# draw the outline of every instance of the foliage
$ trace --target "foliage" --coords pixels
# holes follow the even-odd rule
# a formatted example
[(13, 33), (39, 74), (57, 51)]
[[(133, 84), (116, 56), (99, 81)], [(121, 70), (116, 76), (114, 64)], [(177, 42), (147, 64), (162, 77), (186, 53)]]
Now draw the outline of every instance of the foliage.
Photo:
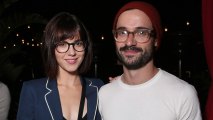
[[(4, 49), (3, 47), (5, 43), (9, 43), (9, 41), (12, 41), (13, 37), (9, 37), (14, 34), (16, 30), (21, 30), (19, 29), (24, 27), (23, 26), (34, 24), (46, 24), (47, 20), (39, 14), (35, 13), (23, 12), (17, 10), (11, 9), (11, 7), (12, 5), (18, 3), (16, 2), (20, 2), (20, 0), (2, 0), (4, 1), (0, 1), (0, 47), (0, 67), (1, 65), (0, 72), (0, 78), (2, 77), (5, 79), (10, 81), (10, 83), (18, 79), (23, 71), (24, 67), (25, 69), (26, 64), (32, 63), (30, 58), (26, 58), (29, 60), (24, 62), (28, 62), (30, 63), (25, 63), (23, 62), (18, 64), (14, 64), (14, 60), (17, 60), (19, 57), (26, 56), (27, 52), (22, 49), (21, 50), (21, 46), (17, 46), (13, 48), (8, 49)], [(41, 35), (39, 35), (36, 37), (39, 39), (38, 37), (41, 37)], [(14, 58), (14, 56), (17, 56), (17, 58)]]

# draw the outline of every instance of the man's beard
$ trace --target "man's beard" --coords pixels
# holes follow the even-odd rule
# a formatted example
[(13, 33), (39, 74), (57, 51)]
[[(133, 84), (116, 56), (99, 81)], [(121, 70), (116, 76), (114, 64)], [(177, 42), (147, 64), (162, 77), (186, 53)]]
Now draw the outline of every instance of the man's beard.
[[(118, 59), (127, 69), (131, 70), (135, 70), (145, 66), (145, 65), (153, 59), (154, 49), (154, 45), (151, 45), (153, 46), (147, 49), (144, 49), (133, 46), (127, 46), (121, 47), (119, 50), (117, 47), (116, 51), (118, 58)], [(125, 51), (128, 50), (132, 50), (130, 51), (140, 52), (140, 55), (136, 57), (131, 55), (129, 56), (124, 56), (121, 52)]]

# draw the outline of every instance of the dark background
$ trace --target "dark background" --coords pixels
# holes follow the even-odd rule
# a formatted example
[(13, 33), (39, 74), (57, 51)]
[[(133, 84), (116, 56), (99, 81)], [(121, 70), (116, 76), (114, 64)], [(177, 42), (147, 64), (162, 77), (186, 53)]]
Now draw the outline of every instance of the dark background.
[[(94, 43), (94, 61), (88, 76), (101, 78), (106, 84), (108, 81), (108, 77), (122, 74), (122, 67), (118, 65), (114, 49), (114, 41), (111, 33), (112, 29), (113, 18), (117, 11), (122, 5), (131, 0), (101, 0), (97, 1), (91, 0), (18, 0), (2, 11), (0, 15), (1, 19), (6, 18), (9, 16), (15, 16), (12, 14), (22, 14), (23, 19), (32, 14), (38, 14), (45, 22), (27, 22), (20, 25), (13, 30), (9, 32), (5, 40), (0, 40), (1, 54), (10, 52), (10, 55), (7, 60), (13, 66), (10, 70), (0, 69), (1, 74), (0, 75), (1, 79), (9, 86), (12, 97), (12, 101), (9, 119), (15, 119), (18, 105), (19, 94), (23, 81), (38, 78), (45, 76), (43, 72), (43, 67), (40, 52), (40, 47), (35, 47), (23, 45), (18, 42), (23, 38), (31, 44), (35, 43), (39, 43), (45, 26), (47, 21), (53, 17), (58, 12), (66, 11), (76, 15), (84, 22), (90, 33)], [(210, 80), (206, 61), (202, 35), (201, 12), (201, 0), (144, 0), (153, 4), (159, 11), (161, 15), (163, 28), (168, 28), (168, 31), (164, 33), (161, 46), (156, 55), (156, 65), (161, 68), (179, 77), (193, 85), (194, 85), (198, 93), (200, 99), (202, 112), (205, 113), (204, 109), (208, 92)], [(7, 47), (7, 49), (1, 49), (6, 45), (12, 45), (16, 42), (16, 47)], [(22, 18), (16, 17), (9, 18), (13, 21), (20, 20)], [(20, 33), (22, 38), (15, 37), (16, 33)], [(25, 29), (29, 24), (32, 29)], [(11, 69), (16, 70), (13, 75)], [(191, 23), (186, 26), (186, 22)], [(35, 41), (31, 41), (33, 37)]]

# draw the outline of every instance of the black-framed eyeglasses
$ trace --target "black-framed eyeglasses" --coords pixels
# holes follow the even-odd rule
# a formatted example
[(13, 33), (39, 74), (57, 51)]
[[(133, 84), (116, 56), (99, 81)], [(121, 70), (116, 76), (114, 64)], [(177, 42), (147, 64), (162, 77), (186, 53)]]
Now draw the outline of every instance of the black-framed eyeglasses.
[(70, 47), (70, 45), (72, 45), (74, 50), (78, 52), (81, 52), (85, 50), (86, 46), (86, 44), (81, 40), (76, 40), (75, 42), (71, 43), (65, 42), (67, 41), (62, 41), (56, 44), (55, 48), (57, 52), (62, 53), (64, 53), (68, 51)]
[(135, 40), (140, 43), (144, 43), (148, 41), (150, 38), (151, 37), (154, 35), (154, 31), (150, 29), (146, 28), (141, 28), (139, 29), (134, 30), (136, 31), (131, 32), (127, 30), (123, 29), (121, 29), (113, 30), (113, 34), (116, 41), (119, 42), (125, 42), (128, 38), (130, 33), (131, 35), (132, 33), (134, 40)]

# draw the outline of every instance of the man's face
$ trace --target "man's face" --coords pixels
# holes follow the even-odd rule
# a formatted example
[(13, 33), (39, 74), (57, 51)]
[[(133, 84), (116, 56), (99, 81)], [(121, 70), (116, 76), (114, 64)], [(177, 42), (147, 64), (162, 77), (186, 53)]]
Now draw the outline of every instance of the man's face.
[(135, 9), (131, 10), (129, 10), (124, 12), (119, 16), (116, 29), (118, 30), (128, 31), (128, 33), (126, 41), (121, 41), (123, 42), (116, 41), (116, 52), (121, 63), (128, 69), (136, 69), (140, 68), (144, 66), (148, 63), (153, 59), (154, 48), (155, 44), (154, 38), (153, 38), (148, 35), (143, 35), (144, 39), (147, 39), (147, 41), (142, 43), (143, 42), (138, 42), (136, 34), (138, 33), (134, 32), (142, 28), (142, 29), (146, 29), (153, 30), (151, 21), (150, 20), (148, 16), (143, 12), (139, 10)]

